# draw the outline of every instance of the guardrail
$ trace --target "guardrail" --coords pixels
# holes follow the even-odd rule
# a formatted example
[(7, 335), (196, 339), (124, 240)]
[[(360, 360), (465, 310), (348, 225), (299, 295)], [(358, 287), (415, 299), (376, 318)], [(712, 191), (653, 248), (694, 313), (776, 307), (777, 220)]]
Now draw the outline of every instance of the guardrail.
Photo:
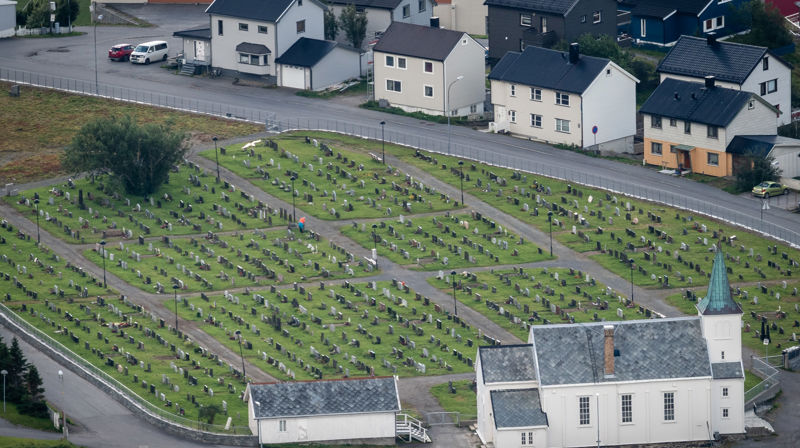
[(744, 396), (746, 408), (757, 402), (766, 400), (770, 398), (780, 390), (779, 371), (769, 363), (769, 359), (765, 360), (759, 357), (752, 357), (752, 369), (762, 380), (759, 384), (746, 391)]

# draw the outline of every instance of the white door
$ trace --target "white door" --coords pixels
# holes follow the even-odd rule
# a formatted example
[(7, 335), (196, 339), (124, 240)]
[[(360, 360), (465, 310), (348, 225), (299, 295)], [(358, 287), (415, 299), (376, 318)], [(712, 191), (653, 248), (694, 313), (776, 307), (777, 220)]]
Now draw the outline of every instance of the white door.
[(305, 89), (305, 72), (304, 68), (300, 67), (288, 66), (282, 66), (282, 83), (283, 87), (287, 87), (299, 89)]
[(195, 52), (194, 59), (196, 60), (206, 62), (205, 49), (205, 41), (195, 40), (194, 43), (194, 48)]

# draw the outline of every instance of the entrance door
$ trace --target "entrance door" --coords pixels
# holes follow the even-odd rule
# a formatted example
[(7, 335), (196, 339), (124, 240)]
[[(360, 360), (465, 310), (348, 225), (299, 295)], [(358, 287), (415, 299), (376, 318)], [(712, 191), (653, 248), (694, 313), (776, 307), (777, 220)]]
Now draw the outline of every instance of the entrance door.
[(195, 40), (194, 43), (194, 59), (200, 61), (206, 62), (205, 47), (205, 41)]
[(682, 151), (683, 159), (683, 169), (686, 170), (690, 170), (692, 169), (691, 160), (691, 152), (689, 151)]

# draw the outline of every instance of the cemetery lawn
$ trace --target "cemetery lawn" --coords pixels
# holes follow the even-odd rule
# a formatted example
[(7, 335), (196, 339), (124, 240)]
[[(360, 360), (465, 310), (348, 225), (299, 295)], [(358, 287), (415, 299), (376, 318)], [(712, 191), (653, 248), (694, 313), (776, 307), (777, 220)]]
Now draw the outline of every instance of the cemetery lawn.
[(45, 440), (0, 436), (0, 448), (78, 448), (78, 445), (73, 444), (67, 440)]
[[(16, 404), (8, 401), (6, 403), (6, 412), (0, 415), (1, 418), (13, 424), (44, 431), (50, 431), (55, 432), (53, 421), (49, 418), (39, 418), (19, 413)], [(3, 446), (0, 440), (0, 447)]]
[[(765, 347), (761, 339), (756, 336), (756, 332), (761, 332), (761, 319), (766, 319), (766, 324), (770, 326), (770, 343), (767, 350), (770, 355), (778, 355), (781, 350), (797, 344), (792, 338), (792, 333), (800, 333), (800, 297), (793, 292), (800, 287), (800, 282), (787, 282), (787, 287), (783, 288), (782, 282), (766, 284), (762, 287), (756, 286), (733, 287), (734, 299), (741, 307), (743, 311), (742, 319), (745, 327), (742, 331), (742, 344), (751, 349), (759, 356), (765, 354)], [(687, 298), (686, 291), (667, 297), (666, 302), (688, 315), (697, 315), (696, 303), (706, 295), (706, 290), (702, 289), (693, 291), (691, 298)], [(738, 289), (740, 293), (736, 294)]]
[(28, 235), (0, 218), (0, 296), (5, 300), (36, 300), (62, 298), (78, 298), (83, 294), (89, 297), (115, 292), (102, 288), (102, 279), (96, 279), (81, 268), (61, 258), (44, 245), (37, 246), (35, 233)]
[[(587, 253), (593, 259), (624, 279), (630, 277), (629, 258), (634, 260), (634, 283), (644, 288), (673, 287), (688, 287), (707, 284), (713, 258), (712, 245), (717, 244), (732, 258), (726, 260), (732, 282), (788, 279), (800, 269), (800, 251), (714, 220), (662, 205), (615, 195), (601, 190), (572, 185), (568, 182), (464, 160), (464, 191), (544, 232), (549, 232), (548, 211), (552, 211), (554, 238), (576, 251)], [(458, 158), (419, 151), (399, 150), (392, 146), (386, 148), (398, 159), (415, 166), (458, 188), (460, 184)]]
[[(481, 220), (474, 215), (447, 215), (419, 217), (385, 220), (376, 223), (376, 230), (372, 228), (373, 223), (356, 223), (341, 228), (341, 233), (368, 249), (372, 249), (376, 241), (378, 256), (383, 256), (400, 265), (406, 265), (415, 270), (443, 270), (495, 265), (503, 265), (533, 262), (551, 259), (542, 249), (532, 243), (522, 240), (485, 217)], [(373, 240), (373, 231), (377, 232), (378, 239)]]
[[(478, 334), (477, 330), (461, 322), (457, 323), (436, 305), (408, 290), (400, 283), (389, 282), (347, 283), (324, 290), (294, 289), (254, 291), (251, 296), (236, 294), (221, 296), (182, 298), (178, 307), (179, 316), (196, 323), (198, 327), (224, 344), (234, 352), (239, 352), (238, 330), (243, 335), (242, 348), (245, 358), (279, 380), (300, 380), (341, 378), (346, 376), (355, 377), (397, 375), (401, 377), (471, 372)], [(173, 302), (165, 299), (165, 306), (171, 309)]]
[(471, 420), (476, 419), (477, 406), (473, 380), (460, 380), (451, 382), (456, 393), (452, 393), (448, 383), (444, 383), (430, 387), (430, 392), (446, 412), (456, 412), (460, 413), (460, 420)]
[[(649, 316), (650, 311), (628, 303), (629, 299), (597, 282), (590, 276), (587, 282), (585, 273), (567, 268), (516, 268), (485, 272), (456, 274), (458, 301), (477, 311), (521, 339), (528, 341), (529, 325), (569, 323), (571, 318), (576, 322), (590, 322), (602, 319), (608, 320), (641, 319)], [(444, 278), (430, 277), (428, 282), (442, 291), (452, 293), (452, 279), (447, 274)], [(617, 314), (622, 311), (622, 318)]]
[(40, 211), (39, 225), (53, 235), (69, 242), (97, 242), (105, 238), (195, 234), (271, 226), (272, 219), (266, 205), (260, 204), (233, 188), (214, 183), (215, 178), (193, 165), (182, 165), (178, 172), (171, 172), (169, 183), (162, 185), (152, 197), (127, 195), (121, 186), (115, 185), (113, 177), (109, 175), (96, 177), (94, 182), (87, 178), (54, 186), (27, 190), (15, 197), (2, 198), (32, 221), (36, 221), (36, 206), (33, 201), (37, 194), (40, 200), (38, 207)]
[[(181, 293), (220, 290), (242, 287), (309, 281), (319, 279), (335, 279), (369, 275), (372, 268), (348, 253), (334, 252), (326, 240), (312, 233), (290, 233), (284, 228), (278, 230), (238, 232), (234, 235), (215, 235), (213, 239), (206, 236), (170, 239), (166, 237), (159, 242), (142, 245), (119, 242), (105, 245), (106, 269), (130, 284), (146, 291), (172, 294), (172, 285), (178, 285)], [(103, 264), (101, 246), (96, 243), (95, 248), (84, 251), (84, 255), (99, 267)], [(333, 261), (338, 254), (342, 261)]]
[[(218, 151), (219, 163), (268, 193), (288, 203), (294, 199), (299, 219), (303, 213), (322, 219), (332, 220), (388, 217), (459, 209), (457, 202), (395, 168), (383, 164), (368, 154), (349, 147), (350, 140), (334, 134), (304, 133), (289, 133), (254, 144), (232, 145)], [(199, 154), (211, 160), (215, 160), (215, 150), (208, 150)], [(312, 138), (307, 144), (305, 135), (326, 135), (315, 143)], [(292, 192), (292, 177), (296, 178)]]
[(762, 380), (762, 379), (750, 371), (745, 370), (745, 377), (744, 388), (745, 392), (750, 390), (754, 387), (758, 385)]

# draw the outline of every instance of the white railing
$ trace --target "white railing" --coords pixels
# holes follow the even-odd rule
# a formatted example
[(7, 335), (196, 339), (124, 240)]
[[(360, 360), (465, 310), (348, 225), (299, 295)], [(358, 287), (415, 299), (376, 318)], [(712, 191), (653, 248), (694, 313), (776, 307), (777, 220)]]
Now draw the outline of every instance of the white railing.
[(775, 356), (766, 358), (756, 357), (752, 357), (752, 370), (763, 380), (755, 386), (745, 392), (745, 409), (759, 400), (766, 399), (770, 393), (776, 393), (780, 386), (779, 377), (779, 370), (772, 366), (769, 358), (782, 358), (782, 356)]
[(398, 414), (396, 417), (396, 437), (408, 437), (407, 442), (412, 442), (415, 440), (425, 443), (431, 442), (431, 440), (427, 433), (427, 429), (423, 425), (423, 423), (419, 420), (406, 414)]

